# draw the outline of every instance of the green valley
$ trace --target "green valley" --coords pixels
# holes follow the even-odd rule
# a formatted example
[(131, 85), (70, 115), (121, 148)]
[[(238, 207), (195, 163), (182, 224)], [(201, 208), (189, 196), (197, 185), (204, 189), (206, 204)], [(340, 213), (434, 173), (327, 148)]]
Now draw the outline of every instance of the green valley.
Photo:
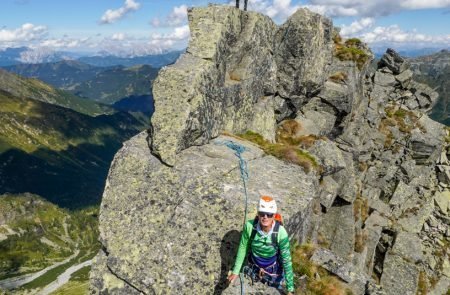
[(6, 289), (19, 288), (23, 290), (41, 288), (54, 281), (58, 275), (65, 271), (68, 267), (91, 259), (99, 249), (98, 236), (98, 207), (89, 207), (81, 210), (71, 211), (60, 208), (36, 195), (28, 194), (13, 195), (9, 194), (0, 195), (0, 288)]
[(113, 111), (110, 107), (98, 104), (86, 99), (78, 97), (68, 92), (57, 89), (39, 80), (31, 78), (24, 78), (15, 74), (10, 73), (4, 70), (0, 69), (0, 89), (19, 97), (24, 97), (72, 109), (78, 112), (89, 115), (98, 115), (106, 113), (112, 113)]

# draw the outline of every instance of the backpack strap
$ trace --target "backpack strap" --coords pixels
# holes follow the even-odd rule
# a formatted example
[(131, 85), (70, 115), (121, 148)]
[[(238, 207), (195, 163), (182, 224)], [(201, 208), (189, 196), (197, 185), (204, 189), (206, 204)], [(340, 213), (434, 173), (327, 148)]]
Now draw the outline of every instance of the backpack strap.
[(278, 244), (278, 234), (280, 226), (280, 222), (276, 220), (275, 221), (275, 225), (272, 234), (272, 243), (278, 254), (279, 249)]
[(251, 250), (251, 246), (254, 239), (256, 235), (257, 231), (258, 216), (256, 216), (253, 222), (253, 226), (251, 234), (249, 240), (249, 253)]

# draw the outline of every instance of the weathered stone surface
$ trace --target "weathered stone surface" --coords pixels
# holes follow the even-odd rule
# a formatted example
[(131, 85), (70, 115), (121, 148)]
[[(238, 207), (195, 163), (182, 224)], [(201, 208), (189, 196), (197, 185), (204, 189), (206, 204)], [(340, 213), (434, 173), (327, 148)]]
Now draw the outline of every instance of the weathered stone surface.
[(331, 20), (306, 9), (299, 9), (280, 27), (276, 35), (275, 40), (276, 47), (275, 54), (275, 58), (278, 69), (277, 80), (278, 78), (278, 91), (282, 97), (305, 96), (310, 97), (320, 89), (326, 78), (327, 66), (331, 63), (332, 55), (332, 34), (333, 28)]
[[(242, 218), (229, 218), (229, 211), (243, 216), (245, 200), (239, 172), (238, 160), (233, 151), (222, 144), (227, 140), (237, 141), (232, 138), (220, 137), (207, 145), (185, 149), (179, 156), (179, 160), (174, 167), (167, 167), (150, 154), (146, 138), (148, 134), (144, 132), (125, 143), (114, 159), (104, 192), (100, 215), (100, 237), (107, 256), (99, 259), (98, 264), (106, 263), (107, 271), (104, 266), (94, 266), (104, 271), (97, 274), (92, 290), (108, 292), (117, 289), (123, 294), (129, 286), (147, 293), (179, 294), (184, 293), (199, 294), (212, 293), (214, 289), (220, 289), (228, 271), (232, 266), (239, 241)], [(263, 157), (263, 152), (250, 143), (238, 142), (248, 148), (243, 157), (247, 159), (250, 176), (248, 184), (249, 204), (249, 219), (253, 218), (255, 205), (261, 193), (275, 196), (291, 237), (300, 241), (306, 240), (311, 204), (317, 184), (312, 175), (306, 175), (301, 167), (284, 163), (270, 156)], [(110, 286), (107, 279), (111, 274), (127, 284), (121, 289), (116, 282)]]
[(444, 214), (446, 214), (450, 207), (450, 191), (446, 190), (442, 192), (437, 192), (434, 197), (435, 204), (436, 204), (440, 211)]
[(394, 50), (390, 48), (386, 50), (386, 52), (382, 57), (378, 64), (378, 68), (386, 67), (390, 70), (396, 75), (397, 75), (409, 68), (409, 63)]
[(420, 261), (423, 259), (422, 252), (422, 247), (420, 238), (415, 234), (404, 232), (399, 232), (396, 237), (394, 246), (391, 251), (392, 254), (395, 254), (403, 258), (408, 261), (411, 261), (415, 263)]
[(427, 112), (433, 107), (436, 102), (438, 97), (438, 93), (433, 90), (428, 86), (424, 84), (416, 82), (413, 79), (408, 86), (408, 88), (415, 96), (416, 97), (422, 111)]
[(390, 205), (400, 205), (402, 204), (415, 193), (414, 188), (406, 184), (402, 181), (400, 181), (397, 186), (393, 195), (389, 202)]
[(448, 290), (450, 290), (450, 278), (443, 276), (439, 280), (434, 287), (429, 293), (429, 295), (440, 295), (448, 293)]
[(377, 71), (375, 74), (374, 82), (379, 85), (382, 86), (394, 86), (396, 83), (396, 81), (393, 75), (392, 74), (384, 73)]
[(342, 206), (334, 206), (328, 209), (327, 214), (323, 217), (320, 231), (327, 243), (329, 243), (331, 251), (343, 259), (350, 260), (351, 254), (353, 253), (355, 237), (353, 210), (353, 205), (346, 205)]
[(327, 209), (331, 207), (336, 197), (338, 192), (339, 186), (334, 179), (330, 176), (325, 176), (322, 181), (320, 185), (320, 203), (327, 208)]
[(153, 131), (151, 144), (152, 152), (162, 159), (166, 164), (174, 165), (176, 161), (176, 154), (188, 147), (206, 143), (221, 131), (242, 132), (250, 128), (251, 123), (260, 119), (253, 119), (253, 106), (265, 92), (276, 92), (269, 86), (275, 82), (275, 63), (271, 54), (276, 25), (267, 17), (257, 13), (245, 12), (228, 6), (211, 6), (207, 8), (195, 8), (189, 11), (190, 26), (192, 37), (186, 53), (181, 56), (176, 63), (161, 70), (153, 85), (153, 93), (155, 104), (155, 112), (152, 117), (151, 122)]
[(417, 288), (419, 276), (419, 270), (417, 266), (412, 263), (408, 262), (401, 257), (400, 256), (388, 253), (386, 256), (384, 263), (383, 272), (380, 283), (387, 295), (396, 295), (400, 294), (409, 295), (415, 295), (417, 291)]
[(399, 219), (398, 222), (405, 231), (412, 233), (419, 233), (421, 230), (425, 222), (429, 217), (432, 213), (433, 209), (433, 205), (428, 203), (424, 205), (415, 213), (409, 213), (405, 216)]
[(347, 113), (351, 112), (352, 102), (349, 98), (350, 98), (348, 88), (346, 85), (341, 84), (330, 81), (326, 81), (322, 90), (318, 95), (321, 98), (333, 106), (339, 111)]
[(409, 85), (411, 81), (413, 76), (413, 72), (409, 69), (407, 69), (395, 77), (396, 80), (399, 81), (403, 88), (407, 88)]
[(276, 127), (276, 123), (274, 109), (274, 102), (273, 97), (264, 97), (259, 100), (254, 106), (255, 113), (251, 122), (248, 127), (248, 129), (253, 131), (261, 135), (266, 139), (273, 142), (275, 141)]
[(330, 250), (320, 248), (316, 250), (311, 258), (313, 262), (321, 266), (339, 277), (344, 281), (350, 284), (356, 292), (355, 294), (364, 294), (365, 286), (369, 278), (362, 274), (357, 270), (355, 270), (352, 264), (344, 259), (336, 255)]
[(302, 127), (300, 131), (297, 134), (297, 136), (306, 135), (311, 135), (309, 134), (321, 136), (329, 134), (332, 130), (334, 126), (335, 120), (336, 122), (336, 117), (328, 112), (311, 110), (307, 110), (302, 114), (298, 114), (295, 121), (298, 121)]
[(412, 156), (418, 164), (423, 164), (431, 162), (436, 162), (439, 157), (440, 156), (443, 144), (444, 133), (443, 125), (437, 122), (430, 119), (427, 115), (423, 115), (418, 122), (424, 130), (424, 132), (418, 129), (412, 130), (409, 145), (412, 151)]
[(345, 168), (346, 167), (346, 163), (343, 156), (341, 151), (336, 145), (336, 144), (329, 140), (316, 140), (313, 144), (308, 150), (312, 155), (314, 155), (318, 162), (323, 168), (323, 175), (328, 175), (333, 174)]

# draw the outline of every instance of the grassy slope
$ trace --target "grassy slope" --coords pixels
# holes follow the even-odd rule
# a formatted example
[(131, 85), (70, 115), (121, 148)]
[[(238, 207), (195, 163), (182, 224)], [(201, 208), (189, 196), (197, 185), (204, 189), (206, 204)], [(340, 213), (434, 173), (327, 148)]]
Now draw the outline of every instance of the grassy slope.
[(0, 69), (0, 90), (11, 93), (13, 95), (19, 97), (25, 97), (40, 101), (49, 103), (71, 109), (84, 114), (93, 115), (98, 115), (112, 112), (111, 108), (96, 103), (90, 100), (80, 98), (68, 92), (56, 89), (49, 85), (39, 80), (33, 79), (23, 78), (19, 76)]
[(0, 160), (3, 164), (0, 168), (0, 193), (7, 192), (17, 193), (30, 192), (38, 194), (59, 205), (72, 208), (96, 203), (100, 198), (110, 163), (115, 153), (121, 146), (123, 142), (146, 127), (132, 116), (125, 113), (117, 113), (113, 115), (102, 115), (95, 117), (84, 115), (69, 109), (23, 97), (17, 97), (5, 91), (0, 91), (0, 103), (2, 107), (0, 111)]
[(158, 69), (143, 65), (145, 66), (137, 66), (128, 68), (118, 67), (101, 72), (95, 78), (80, 84), (71, 89), (71, 92), (79, 96), (90, 98), (102, 103), (108, 104), (112, 104), (122, 99), (129, 97), (147, 96), (151, 95), (151, 83), (156, 77), (159, 70)]
[[(97, 241), (98, 233), (98, 208), (89, 208), (78, 211), (69, 211), (58, 207), (35, 195), (28, 194), (16, 195), (6, 194), (0, 196), (0, 218), (3, 222), (0, 231), (9, 232), (6, 240), (0, 241), (0, 279), (37, 271), (64, 259), (74, 253), (75, 249), (80, 249), (80, 253), (72, 264), (89, 259), (100, 248)], [(46, 279), (50, 282), (67, 268), (62, 266), (55, 269), (48, 274)], [(44, 278), (40, 278), (41, 284)]]

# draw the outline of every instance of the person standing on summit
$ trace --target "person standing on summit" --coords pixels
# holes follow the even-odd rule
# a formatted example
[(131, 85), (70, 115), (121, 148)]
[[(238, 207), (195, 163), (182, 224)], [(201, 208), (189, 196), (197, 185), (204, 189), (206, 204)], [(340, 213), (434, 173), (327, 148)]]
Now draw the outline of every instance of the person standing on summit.
[[(248, 0), (244, 0), (244, 11), (247, 11), (247, 6)], [(236, 0), (236, 8), (240, 8), (239, 7), (240, 0)]]

